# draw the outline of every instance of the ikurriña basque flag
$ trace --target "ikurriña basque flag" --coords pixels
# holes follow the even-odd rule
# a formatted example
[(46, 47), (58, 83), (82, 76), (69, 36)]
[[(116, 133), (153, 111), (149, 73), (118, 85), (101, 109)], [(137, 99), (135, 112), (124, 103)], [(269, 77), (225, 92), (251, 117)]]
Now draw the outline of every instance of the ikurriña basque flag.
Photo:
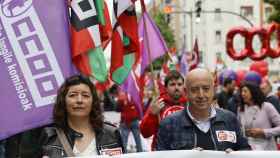
[(1, 92), (0, 97), (1, 102), (0, 119), (0, 140), (24, 131), (51, 123), (52, 109), (57, 92), (58, 87), (64, 82), (65, 78), (73, 74), (73, 67), (70, 53), (68, 15), (67, 1), (63, 0), (1, 0), (0, 3), (0, 77), (0, 88)]
[(122, 84), (128, 76), (133, 67), (139, 59), (139, 45), (137, 29), (138, 26), (135, 8), (135, 0), (114, 0), (113, 9), (114, 7), (113, 24), (112, 46), (111, 57), (111, 65), (110, 70), (111, 78), (114, 82), (118, 84)]
[(73, 62), (81, 73), (92, 76), (97, 80), (104, 83), (107, 79), (108, 74), (105, 57), (103, 53), (103, 49), (106, 45), (110, 39), (112, 35), (112, 29), (109, 15), (107, 6), (104, 0), (72, 0), (70, 4), (71, 4), (71, 40), (72, 56)]

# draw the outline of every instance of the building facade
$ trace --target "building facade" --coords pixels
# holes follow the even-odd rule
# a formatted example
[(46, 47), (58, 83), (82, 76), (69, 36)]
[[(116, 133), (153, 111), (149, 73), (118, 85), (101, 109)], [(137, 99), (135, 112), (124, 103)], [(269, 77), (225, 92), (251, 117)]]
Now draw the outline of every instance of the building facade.
[[(253, 60), (247, 59), (238, 62), (233, 60), (226, 54), (226, 35), (231, 28), (239, 26), (248, 27), (255, 27), (266, 26), (266, 21), (269, 15), (272, 11), (272, 7), (260, 0), (201, 0), (201, 12), (199, 16), (196, 12), (197, 8), (196, 3), (199, 0), (165, 0), (163, 4), (172, 6), (173, 13), (170, 16), (170, 25), (173, 29), (176, 37), (177, 44), (177, 48), (183, 47), (184, 43), (188, 51), (191, 51), (193, 46), (194, 40), (197, 38), (202, 57), (202, 63), (212, 71), (216, 70), (216, 61), (218, 60), (224, 62), (227, 67), (233, 69), (247, 69), (252, 61)], [(278, 69), (280, 65), (279, 59), (273, 59), (268, 58), (267, 61), (271, 64), (269, 64), (271, 72), (279, 73)], [(244, 46), (244, 39), (237, 36), (234, 40), (234, 46), (237, 50), (241, 50)], [(260, 48), (260, 42), (258, 38), (254, 38), (253, 46), (257, 52)], [(240, 17), (236, 14), (242, 15)]]

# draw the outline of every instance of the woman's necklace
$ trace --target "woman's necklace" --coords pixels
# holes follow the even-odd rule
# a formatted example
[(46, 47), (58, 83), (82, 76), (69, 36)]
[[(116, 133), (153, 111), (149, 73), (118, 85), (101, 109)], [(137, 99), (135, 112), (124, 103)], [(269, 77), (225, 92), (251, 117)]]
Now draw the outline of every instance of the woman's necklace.
[(245, 108), (245, 119), (246, 117), (245, 124), (245, 128), (253, 128), (253, 124), (256, 119), (258, 111), (259, 111), (258, 107), (254, 105), (250, 106), (246, 105)]

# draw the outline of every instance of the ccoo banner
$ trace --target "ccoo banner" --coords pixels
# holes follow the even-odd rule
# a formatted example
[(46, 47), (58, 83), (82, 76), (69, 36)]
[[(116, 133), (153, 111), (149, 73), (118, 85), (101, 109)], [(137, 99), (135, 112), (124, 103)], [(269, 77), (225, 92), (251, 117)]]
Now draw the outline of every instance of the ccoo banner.
[(0, 0), (0, 78), (0, 98), (1, 102), (0, 119), (0, 140), (20, 132), (29, 129), (47, 124), (51, 122), (51, 116), (52, 108), (58, 87), (61, 85), (65, 78), (71, 75), (73, 71), (70, 54), (68, 25), (67, 16), (67, 6), (65, 0)]
[(119, 155), (115, 156), (96, 156), (82, 157), (85, 158), (172, 158), (222, 158), (262, 158), (266, 157), (271, 158), (279, 158), (280, 156), (280, 152), (276, 151), (235, 151), (228, 154), (224, 152), (218, 151), (210, 151), (184, 150), (176, 150), (171, 151), (167, 151), (149, 152), (136, 153)]

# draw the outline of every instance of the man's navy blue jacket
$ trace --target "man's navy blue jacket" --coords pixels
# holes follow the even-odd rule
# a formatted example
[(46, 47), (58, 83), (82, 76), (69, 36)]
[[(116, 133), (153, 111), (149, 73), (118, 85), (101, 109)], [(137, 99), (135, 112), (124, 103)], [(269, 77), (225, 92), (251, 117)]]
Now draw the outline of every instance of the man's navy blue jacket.
[[(197, 147), (197, 134), (195, 129), (195, 125), (189, 117), (187, 113), (187, 107), (183, 110), (175, 113), (167, 117), (160, 122), (160, 127), (158, 133), (157, 143), (156, 146), (156, 150), (185, 150), (192, 149)], [(243, 135), (241, 131), (240, 124), (237, 118), (232, 112), (225, 110), (220, 109), (216, 109), (216, 116), (211, 119), (210, 135), (213, 142), (215, 150), (223, 151), (229, 148), (233, 150), (252, 150), (247, 140)], [(221, 137), (218, 140), (218, 136), (221, 131), (224, 132), (234, 133), (235, 138), (231, 139), (236, 141), (225, 141), (221, 139), (228, 139)]]

